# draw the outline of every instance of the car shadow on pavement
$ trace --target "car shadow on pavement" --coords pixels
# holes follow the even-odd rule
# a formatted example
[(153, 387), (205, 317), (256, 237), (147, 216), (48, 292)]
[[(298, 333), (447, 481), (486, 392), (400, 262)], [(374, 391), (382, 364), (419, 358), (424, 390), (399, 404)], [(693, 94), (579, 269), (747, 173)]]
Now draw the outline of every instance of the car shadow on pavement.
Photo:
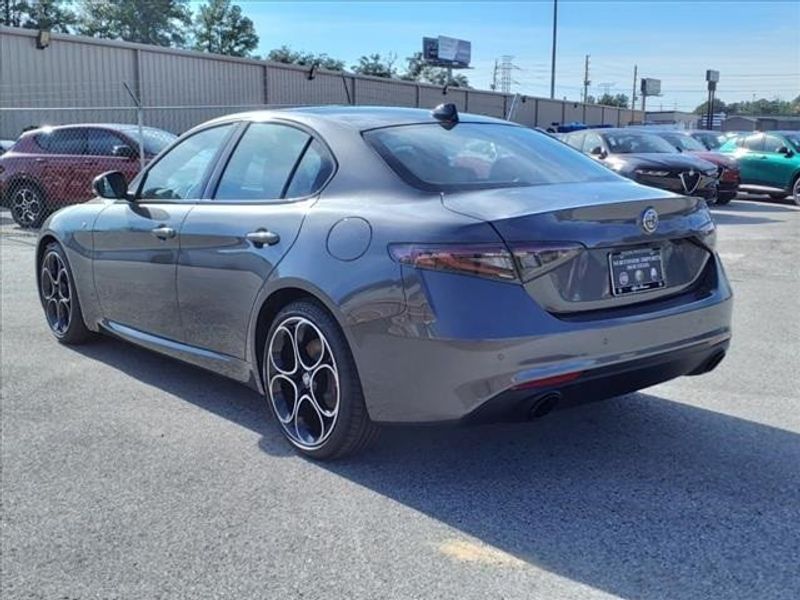
[[(623, 598), (799, 598), (800, 594), (797, 559), (800, 554), (800, 435), (645, 393), (638, 393), (549, 415), (533, 423), (467, 427), (386, 427), (375, 445), (356, 457), (333, 463), (310, 463), (424, 514), (482, 543), (521, 559), (502, 563), (511, 570), (526, 562)], [(106, 337), (78, 351), (261, 435), (260, 448), (274, 457), (295, 456), (272, 422), (262, 397), (237, 383)]]
[(509, 554), (557, 574), (624, 598), (800, 598), (797, 558), (800, 554), (800, 435), (641, 393), (552, 414), (535, 423), (456, 429), (434, 428), (390, 429), (367, 454), (323, 467), (444, 523)]

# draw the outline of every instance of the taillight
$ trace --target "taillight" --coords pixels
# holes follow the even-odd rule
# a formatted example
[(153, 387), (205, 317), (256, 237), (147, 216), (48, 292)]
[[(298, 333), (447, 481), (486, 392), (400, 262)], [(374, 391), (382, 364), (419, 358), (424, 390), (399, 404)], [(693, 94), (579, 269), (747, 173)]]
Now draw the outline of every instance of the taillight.
[(527, 282), (569, 261), (579, 254), (582, 248), (580, 244), (548, 243), (519, 243), (508, 246), (501, 244), (473, 244), (469, 245), (451, 244), (426, 245), (406, 244), (390, 245), (389, 250), (393, 258), (399, 262), (423, 269), (439, 270), (485, 277), (507, 281)]
[(697, 238), (700, 243), (712, 252), (716, 249), (716, 242), (717, 236), (716, 227), (713, 221), (709, 219), (697, 232)]
[(496, 244), (477, 244), (473, 245), (390, 245), (390, 253), (399, 262), (423, 269), (440, 270), (510, 281), (517, 280), (517, 275), (511, 255), (504, 245)]

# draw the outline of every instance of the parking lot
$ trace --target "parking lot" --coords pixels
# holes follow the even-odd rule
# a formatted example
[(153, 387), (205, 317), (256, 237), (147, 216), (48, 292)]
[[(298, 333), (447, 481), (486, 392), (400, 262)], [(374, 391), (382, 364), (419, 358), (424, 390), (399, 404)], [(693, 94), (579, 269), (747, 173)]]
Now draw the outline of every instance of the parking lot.
[(2, 273), (2, 598), (397, 598), (800, 598), (800, 316), (800, 209), (790, 203), (744, 200), (712, 210), (719, 227), (718, 247), (735, 290), (734, 338), (728, 358), (710, 375), (675, 380), (637, 394), (550, 415), (531, 424), (454, 428), (389, 428), (370, 451), (346, 461), (320, 465), (295, 456), (268, 418), (265, 401), (247, 389), (221, 378), (109, 338), (74, 349), (57, 344), (48, 332), (36, 294), (33, 264), (34, 236), (17, 229), (6, 212), (0, 213), (0, 269)]

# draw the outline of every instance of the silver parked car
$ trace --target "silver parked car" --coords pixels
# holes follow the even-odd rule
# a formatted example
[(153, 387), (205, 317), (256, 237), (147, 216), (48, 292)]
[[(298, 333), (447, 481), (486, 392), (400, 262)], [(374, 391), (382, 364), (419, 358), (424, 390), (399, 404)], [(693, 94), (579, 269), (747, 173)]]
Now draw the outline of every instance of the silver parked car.
[(37, 282), (48, 325), (60, 342), (78, 344), (100, 330), (249, 384), (264, 394), (283, 434), (299, 451), (316, 458), (333, 458), (358, 450), (373, 438), (379, 422), (493, 421), (537, 417), (553, 408), (619, 395), (676, 377), (710, 372), (724, 357), (731, 335), (732, 294), (715, 249), (715, 229), (704, 201), (642, 186), (615, 173), (547, 135), (497, 119), (459, 114), (451, 104), (433, 110), (354, 107), (297, 108), (234, 115), (210, 121), (184, 134), (128, 184), (120, 173), (106, 173), (94, 182), (99, 199), (60, 210), (43, 225), (37, 248)]

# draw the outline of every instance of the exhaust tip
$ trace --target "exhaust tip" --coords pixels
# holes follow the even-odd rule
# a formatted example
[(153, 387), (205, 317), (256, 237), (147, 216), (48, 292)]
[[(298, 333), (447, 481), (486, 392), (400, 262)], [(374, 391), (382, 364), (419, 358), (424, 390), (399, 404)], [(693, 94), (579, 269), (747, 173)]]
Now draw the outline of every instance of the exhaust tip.
[(528, 412), (528, 419), (531, 420), (539, 418), (544, 416), (553, 410), (557, 404), (561, 401), (562, 395), (558, 392), (549, 392), (537, 397), (532, 402)]

